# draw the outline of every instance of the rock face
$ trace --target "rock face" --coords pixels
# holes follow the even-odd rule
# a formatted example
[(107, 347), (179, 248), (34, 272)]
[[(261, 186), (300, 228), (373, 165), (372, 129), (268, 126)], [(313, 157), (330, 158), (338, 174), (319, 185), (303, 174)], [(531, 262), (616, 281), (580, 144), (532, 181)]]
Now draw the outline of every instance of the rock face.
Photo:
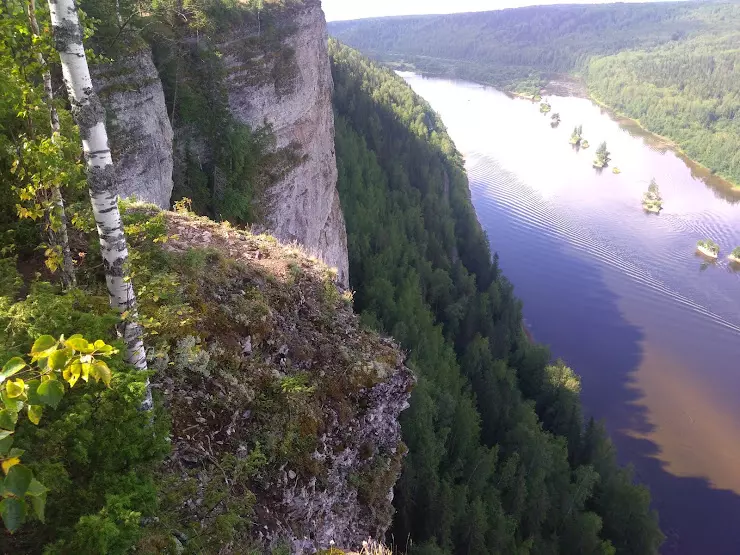
[(147, 48), (141, 48), (136, 52), (109, 64), (102, 64), (93, 68), (93, 83), (107, 111), (107, 124), (111, 149), (117, 173), (117, 193), (125, 198), (134, 196), (143, 201), (155, 204), (163, 208), (169, 208), (173, 185), (173, 156), (172, 149), (173, 133), (168, 116), (162, 85), (152, 59), (151, 51)]
[[(174, 521), (196, 523), (196, 535), (223, 554), (254, 552), (242, 548), (256, 544), (268, 550), (289, 544), (293, 554), (307, 554), (328, 549), (333, 543), (347, 549), (359, 549), (363, 540), (383, 537), (391, 523), (393, 491), (406, 450), (401, 438), (399, 415), (407, 406), (415, 379), (405, 364), (405, 354), (394, 341), (365, 329), (335, 285), (328, 267), (297, 248), (283, 245), (266, 236), (253, 234), (182, 214), (163, 213), (170, 239), (161, 248), (184, 261), (172, 267), (187, 270), (173, 277), (183, 288), (185, 301), (199, 307), (191, 333), (151, 365), (158, 371), (152, 380), (172, 415), (172, 452), (163, 472), (172, 479), (168, 497), (176, 497)], [(227, 545), (213, 534), (222, 522), (230, 522), (235, 535)], [(197, 278), (191, 273), (194, 249), (210, 257)], [(241, 464), (240, 478), (231, 482), (231, 472)], [(252, 527), (235, 524), (245, 518)], [(205, 501), (215, 496), (225, 503)]]
[[(235, 48), (234, 44), (254, 33), (256, 29), (244, 29), (241, 37), (233, 37), (225, 51), (225, 63), (229, 71), (228, 84), (229, 104), (233, 114), (238, 120), (255, 127), (270, 124), (276, 136), (278, 148), (295, 145), (303, 156), (303, 162), (268, 191), (267, 228), (282, 241), (297, 241), (313, 254), (319, 256), (330, 266), (337, 268), (339, 282), (348, 285), (347, 238), (343, 214), (336, 186), (337, 172), (334, 144), (334, 126), (332, 106), (333, 85), (327, 48), (327, 34), (325, 18), (319, 0), (304, 0), (303, 4), (291, 10), (280, 25), (289, 29), (282, 42), (282, 56), (266, 56), (261, 53), (245, 60), (244, 49)], [(267, 79), (255, 79), (255, 73), (272, 77)]]

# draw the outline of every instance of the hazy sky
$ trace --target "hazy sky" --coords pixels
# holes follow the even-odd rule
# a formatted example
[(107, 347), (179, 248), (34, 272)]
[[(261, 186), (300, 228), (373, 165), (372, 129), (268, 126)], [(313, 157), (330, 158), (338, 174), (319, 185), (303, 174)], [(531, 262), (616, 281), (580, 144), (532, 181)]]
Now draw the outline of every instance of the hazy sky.
[[(329, 21), (373, 17), (397, 15), (428, 14), (479, 11), (483, 11), (531, 5), (567, 3), (606, 3), (612, 0), (491, 0), (322, 0), (323, 8)], [(626, 0), (630, 1), (646, 1), (644, 0)]]

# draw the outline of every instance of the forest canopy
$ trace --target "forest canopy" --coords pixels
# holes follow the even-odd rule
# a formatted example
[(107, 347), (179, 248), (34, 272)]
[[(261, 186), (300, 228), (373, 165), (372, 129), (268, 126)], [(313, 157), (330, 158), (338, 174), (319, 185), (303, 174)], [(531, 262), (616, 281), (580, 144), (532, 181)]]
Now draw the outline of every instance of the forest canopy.
[(401, 425), (409, 450), (395, 496), (396, 515), (392, 536), (413, 540), (411, 553), (656, 553), (663, 539), (646, 488), (632, 483), (632, 471), (617, 466), (614, 447), (599, 423), (584, 424), (579, 397), (580, 380), (562, 361), (552, 363), (547, 348), (528, 342), (522, 328), (521, 305), (507, 279), (500, 272), (472, 207), (462, 161), (437, 114), (399, 77), (338, 42), (329, 43), (335, 84), (336, 147), (339, 170), (339, 189), (348, 228), (351, 283), (356, 292), (355, 306), (367, 324), (394, 335), (408, 351), (419, 381)]

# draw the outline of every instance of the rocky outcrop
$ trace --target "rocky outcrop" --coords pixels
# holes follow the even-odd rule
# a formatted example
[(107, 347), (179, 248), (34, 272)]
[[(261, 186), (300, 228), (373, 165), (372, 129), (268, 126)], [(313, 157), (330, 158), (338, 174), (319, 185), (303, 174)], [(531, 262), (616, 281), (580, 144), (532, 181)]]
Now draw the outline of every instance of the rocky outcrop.
[[(366, 538), (382, 538), (391, 524), (393, 491), (405, 452), (398, 416), (407, 406), (415, 379), (405, 364), (405, 354), (395, 342), (365, 329), (351, 309), (351, 296), (338, 290), (328, 267), (294, 246), (281, 245), (271, 237), (243, 232), (202, 218), (143, 209), (154, 218), (163, 217), (170, 240), (158, 247), (168, 251), (177, 274), (170, 277), (184, 289), (183, 300), (195, 309), (185, 337), (151, 363), (158, 373), (151, 379), (172, 416), (172, 452), (163, 470), (164, 496), (174, 502), (167, 522), (192, 523), (192, 539), (210, 547), (209, 553), (242, 553), (255, 544), (267, 549), (290, 545), (292, 554), (306, 554), (328, 549), (332, 544), (357, 550)], [(191, 541), (185, 528), (176, 534), (184, 544)], [(218, 535), (228, 522), (229, 542)]]
[(268, 229), (282, 241), (297, 241), (313, 254), (319, 256), (329, 265), (337, 268), (339, 281), (346, 285), (348, 280), (347, 234), (336, 185), (337, 172), (334, 144), (334, 126), (332, 106), (333, 85), (327, 48), (326, 22), (319, 0), (305, 0), (298, 6), (286, 11), (282, 21), (276, 21), (280, 31), (284, 36), (279, 53), (249, 50), (248, 43), (258, 29), (246, 27), (235, 33), (223, 44), (224, 60), (229, 71), (228, 84), (229, 105), (234, 116), (240, 121), (255, 127), (270, 124), (276, 136), (278, 148), (294, 145), (304, 160), (268, 191), (266, 222)]
[(107, 122), (110, 144), (117, 174), (117, 193), (122, 197), (133, 197), (165, 208), (169, 208), (173, 185), (173, 155), (172, 150), (173, 134), (168, 115), (162, 85), (148, 48), (140, 48), (135, 52), (108, 64), (101, 64), (93, 68), (93, 83), (107, 111)]

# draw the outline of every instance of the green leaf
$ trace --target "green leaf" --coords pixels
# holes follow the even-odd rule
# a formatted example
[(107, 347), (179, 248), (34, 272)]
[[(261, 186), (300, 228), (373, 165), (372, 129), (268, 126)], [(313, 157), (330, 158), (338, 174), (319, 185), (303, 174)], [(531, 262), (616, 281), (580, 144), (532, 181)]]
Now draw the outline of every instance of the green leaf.
[(3, 403), (7, 409), (12, 411), (19, 412), (22, 408), (24, 404), (22, 400), (18, 399), (10, 398), (7, 394), (5, 388), (0, 388), (0, 398), (2, 399)]
[(26, 514), (26, 505), (25, 500), (13, 498), (4, 498), (0, 504), (0, 512), (5, 526), (8, 531), (12, 533), (19, 529), (25, 520)]
[(29, 485), (26, 495), (36, 497), (46, 494), (49, 490), (42, 483), (35, 479), (33, 479)]
[(14, 441), (14, 435), (8, 435), (0, 440), (0, 458), (4, 457), (8, 454), (11, 449), (12, 445)]
[(71, 337), (64, 342), (66, 346), (77, 351), (85, 353), (92, 350), (87, 340), (86, 340), (80, 335), (76, 335)]
[(60, 349), (54, 351), (49, 357), (49, 362), (48, 360), (49, 367), (53, 370), (62, 370), (66, 365), (68, 361), (72, 355), (71, 349)]
[(58, 380), (49, 380), (40, 384), (37, 390), (38, 397), (42, 404), (56, 408), (64, 395), (65, 392), (63, 384)]
[(10, 468), (4, 482), (5, 492), (9, 492), (18, 497), (23, 497), (27, 492), (33, 477), (32, 471), (28, 468), (21, 464), (16, 464)]
[(43, 412), (43, 407), (39, 405), (28, 405), (28, 418), (34, 425), (38, 425), (41, 419)]
[(49, 335), (42, 335), (35, 341), (32, 347), (31, 352), (32, 355), (35, 355), (56, 346), (57, 340), (53, 337)]
[(37, 518), (43, 523), (45, 520), (45, 507), (47, 495), (46, 492), (42, 495), (36, 496), (31, 496), (30, 500)]
[(57, 348), (58, 344), (57, 340), (53, 337), (49, 335), (43, 335), (36, 340), (33, 345), (31, 350), (31, 354), (34, 360), (36, 360), (49, 357)]
[(25, 392), (25, 384), (23, 380), (19, 378), (12, 381), (7, 381), (5, 384), (5, 391), (9, 399), (15, 399), (22, 396)]
[(7, 438), (11, 437), (13, 433), (12, 431), (4, 430), (0, 430), (0, 441), (6, 440)]
[(4, 409), (0, 411), (0, 428), (7, 430), (14, 430), (18, 419), (18, 413), (14, 411)]
[(91, 374), (96, 381), (102, 380), (105, 385), (109, 387), (112, 375), (111, 371), (105, 362), (97, 360), (94, 364), (92, 369)]
[(16, 374), (22, 370), (27, 366), (25, 362), (22, 358), (18, 357), (14, 357), (7, 362), (3, 367), (2, 372), (0, 372), (0, 383), (4, 382), (8, 378)]
[(27, 382), (27, 398), (28, 404), (33, 405), (38, 405), (42, 404), (42, 402), (38, 395), (38, 388), (41, 384), (41, 380), (35, 379)]

